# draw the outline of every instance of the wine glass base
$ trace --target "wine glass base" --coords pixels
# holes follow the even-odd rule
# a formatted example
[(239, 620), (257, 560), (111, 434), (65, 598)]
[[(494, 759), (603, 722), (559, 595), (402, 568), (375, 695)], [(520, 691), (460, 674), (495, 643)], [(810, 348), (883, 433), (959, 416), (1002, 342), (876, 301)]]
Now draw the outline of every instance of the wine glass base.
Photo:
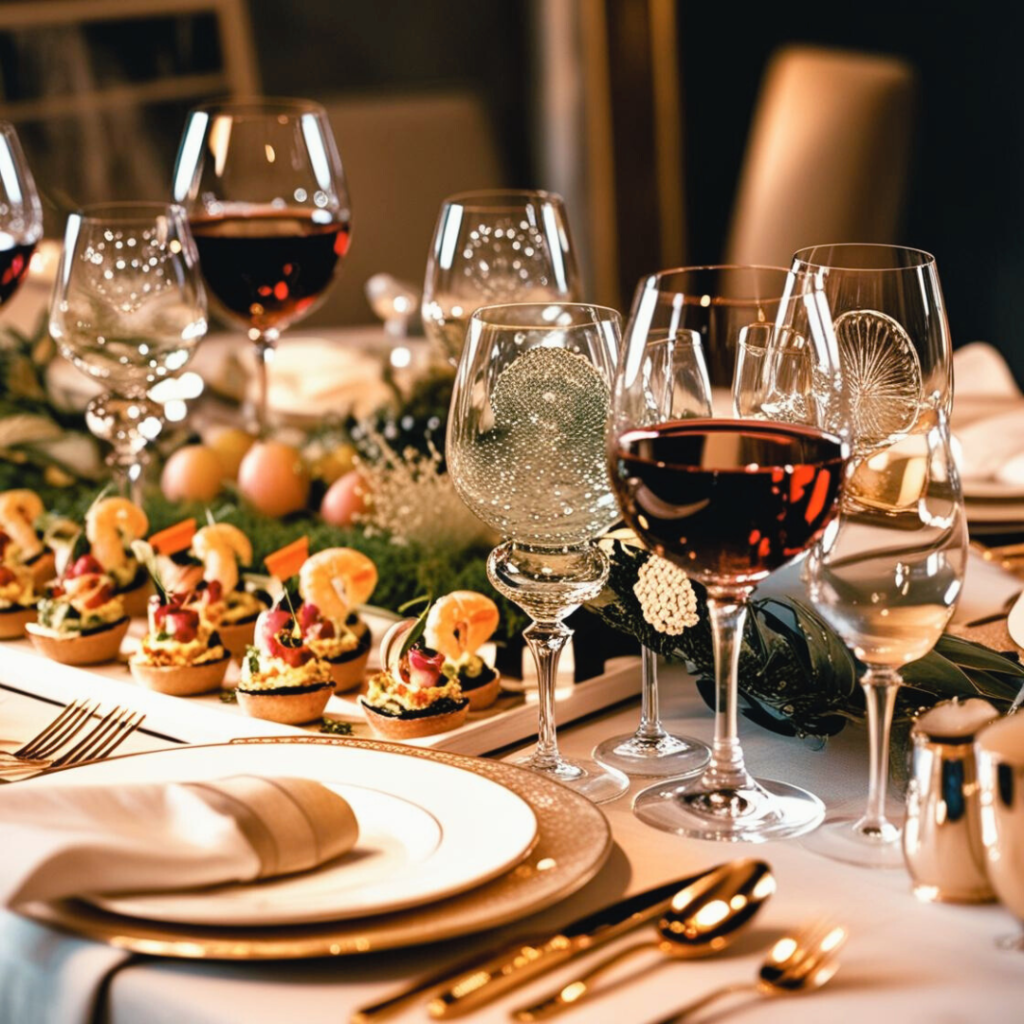
[(824, 804), (812, 794), (792, 785), (758, 778), (755, 787), (735, 790), (708, 791), (697, 779), (685, 782), (672, 780), (644, 789), (634, 799), (633, 812), (639, 819), (656, 828), (692, 838), (729, 842), (763, 842), (802, 835), (817, 827), (824, 817)]
[(888, 822), (877, 834), (869, 834), (858, 827), (860, 819), (852, 816), (829, 817), (814, 834), (805, 838), (802, 843), (808, 850), (831, 859), (858, 866), (883, 869), (901, 868), (905, 866), (900, 829)]
[(552, 766), (538, 765), (531, 756), (511, 762), (517, 765), (535, 771), (564, 785), (597, 804), (609, 802), (616, 799), (626, 793), (629, 787), (629, 779), (620, 772), (603, 766), (592, 760), (582, 759), (570, 761), (560, 760)]
[(593, 757), (600, 764), (625, 773), (629, 776), (648, 777), (689, 777), (700, 773), (710, 760), (710, 749), (698, 740), (668, 734), (655, 741), (639, 739), (635, 734), (617, 736), (604, 741), (593, 749)]

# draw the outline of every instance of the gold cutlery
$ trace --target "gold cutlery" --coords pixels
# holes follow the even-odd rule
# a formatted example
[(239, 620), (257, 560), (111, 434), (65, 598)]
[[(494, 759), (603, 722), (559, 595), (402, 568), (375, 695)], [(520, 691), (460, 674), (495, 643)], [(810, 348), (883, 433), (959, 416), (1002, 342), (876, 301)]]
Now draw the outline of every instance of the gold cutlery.
[(577, 920), (554, 935), (524, 937), (491, 952), (421, 978), (378, 1003), (362, 1007), (351, 1016), (349, 1024), (367, 1024), (386, 1018), (415, 998), (437, 990), (437, 994), (427, 1007), (433, 1018), (455, 1017), (485, 1005), (503, 994), (589, 950), (594, 949), (664, 914), (669, 908), (673, 896), (707, 875), (750, 862), (738, 861), (669, 882), (621, 900)]
[(818, 990), (830, 981), (839, 968), (838, 952), (846, 940), (848, 933), (844, 926), (822, 923), (810, 927), (796, 936), (786, 936), (776, 942), (759, 970), (757, 979), (752, 982), (735, 983), (716, 989), (660, 1020), (655, 1024), (677, 1024), (725, 995), (743, 992), (751, 992), (760, 997), (769, 997), (804, 994)]
[(75, 701), (68, 705), (46, 726), (37, 734), (13, 752), (0, 752), (0, 765), (7, 759), (15, 759), (32, 764), (52, 756), (82, 730), (88, 722), (91, 716), (99, 706), (98, 701), (91, 705), (86, 701)]
[(775, 890), (775, 881), (768, 865), (761, 861), (747, 860), (725, 865), (699, 878), (678, 892), (656, 924), (657, 937), (628, 946), (603, 959), (579, 977), (535, 1004), (513, 1010), (515, 1020), (530, 1022), (546, 1019), (577, 1005), (594, 990), (593, 983), (626, 958), (644, 950), (656, 950), (670, 958), (691, 959), (715, 954), (728, 946), (739, 930), (750, 921)]

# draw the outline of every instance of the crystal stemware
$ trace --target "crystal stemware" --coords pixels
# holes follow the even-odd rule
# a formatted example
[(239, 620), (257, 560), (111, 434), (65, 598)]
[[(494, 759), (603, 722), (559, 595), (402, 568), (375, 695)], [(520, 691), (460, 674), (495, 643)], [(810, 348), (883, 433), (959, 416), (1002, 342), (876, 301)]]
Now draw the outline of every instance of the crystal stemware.
[(331, 288), (350, 241), (350, 206), (343, 169), (326, 112), (320, 105), (306, 100), (265, 99), (207, 104), (190, 111), (181, 142), (173, 182), (173, 198), (187, 209), (207, 288), (221, 313), (245, 328), (257, 354), (256, 424), (261, 433), (267, 431), (268, 365), (281, 332), (311, 312)]
[(155, 203), (115, 203), (89, 207), (69, 216), (50, 309), (49, 330), (62, 355), (84, 373), (106, 384), (110, 391), (90, 401), (85, 417), (91, 432), (114, 446), (107, 460), (121, 491), (140, 503), (143, 471), (149, 457), (145, 447), (162, 429), (161, 408), (146, 395), (152, 386), (179, 373), (187, 364), (207, 330), (205, 294), (198, 268), (198, 261), (186, 214), (180, 206)]
[(466, 336), (469, 317), (480, 306), (508, 303), (543, 302), (572, 302), (581, 299), (580, 283), (563, 199), (554, 193), (524, 190), (462, 192), (444, 200), (437, 221), (427, 265), (422, 303), (422, 317), (426, 333), (439, 353), (453, 365), (457, 365)]
[[(762, 403), (744, 401), (744, 412), (737, 414), (733, 393), (741, 330), (766, 322), (806, 338), (812, 333), (806, 305), (794, 297), (794, 282), (784, 269), (761, 267), (705, 267), (666, 271), (643, 280), (637, 290), (617, 372), (609, 437), (612, 478), (624, 516), (648, 548), (674, 562), (706, 587), (716, 666), (716, 724), (710, 764), (696, 779), (661, 783), (641, 792), (633, 803), (637, 817), (663, 830), (704, 839), (761, 841), (806, 833), (820, 822), (825, 808), (814, 795), (786, 783), (753, 779), (746, 768), (737, 728), (737, 671), (749, 595), (758, 582), (814, 545), (834, 516), (844, 480), (847, 448), (841, 438), (820, 426), (822, 408), (829, 413), (836, 392), (825, 387), (806, 408), (806, 422), (779, 422)], [(831, 381), (836, 373), (826, 346), (802, 345), (819, 381)], [(763, 365), (765, 379), (784, 380), (771, 357)]]
[(32, 254), (43, 230), (42, 209), (32, 176), (26, 161), (13, 125), (0, 121), (0, 306), (4, 306), (14, 294), (26, 276)]
[(604, 437), (620, 333), (617, 312), (592, 305), (548, 303), (483, 307), (473, 313), (455, 380), (446, 447), (449, 472), (459, 495), (473, 513), (505, 539), (488, 558), (487, 575), (497, 590), (524, 609), (533, 621), (523, 633), (537, 663), (539, 702), (538, 745), (523, 763), (572, 787), (597, 803), (616, 798), (628, 788), (626, 776), (590, 761), (567, 761), (557, 748), (555, 718), (555, 678), (560, 653), (573, 632), (562, 620), (601, 591), (609, 570), (608, 558), (593, 541), (619, 518), (605, 460)]

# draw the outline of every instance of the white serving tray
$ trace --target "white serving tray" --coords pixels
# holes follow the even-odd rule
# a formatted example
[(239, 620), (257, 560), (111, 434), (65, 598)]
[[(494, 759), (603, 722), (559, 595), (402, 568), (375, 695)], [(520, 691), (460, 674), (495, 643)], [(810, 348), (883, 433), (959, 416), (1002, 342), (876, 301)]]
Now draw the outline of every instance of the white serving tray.
[[(305, 727), (282, 725), (245, 716), (237, 704), (223, 702), (218, 694), (184, 698), (155, 693), (136, 684), (125, 662), (146, 627), (143, 620), (135, 620), (122, 647), (121, 661), (88, 667), (64, 666), (41, 656), (27, 639), (0, 642), (0, 683), (38, 697), (63, 703), (80, 698), (94, 698), (106, 708), (118, 705), (147, 713), (146, 729), (188, 743), (220, 742), (226, 738), (317, 733), (320, 725)], [(471, 714), (464, 726), (448, 732), (407, 742), (414, 745), (477, 756), (536, 737), (537, 727), (536, 690), (528, 686), (522, 693), (504, 693), (490, 709)], [(609, 660), (606, 673), (577, 684), (561, 677), (556, 693), (556, 717), (560, 725), (601, 710), (638, 694), (640, 687), (640, 659), (634, 656)], [(374, 738), (358, 702), (358, 692), (332, 696), (326, 711), (328, 717), (351, 723), (354, 737)], [(390, 623), (388, 619), (367, 612), (366, 619), (378, 640)], [(231, 665), (225, 685), (232, 689), (238, 677), (238, 666)]]

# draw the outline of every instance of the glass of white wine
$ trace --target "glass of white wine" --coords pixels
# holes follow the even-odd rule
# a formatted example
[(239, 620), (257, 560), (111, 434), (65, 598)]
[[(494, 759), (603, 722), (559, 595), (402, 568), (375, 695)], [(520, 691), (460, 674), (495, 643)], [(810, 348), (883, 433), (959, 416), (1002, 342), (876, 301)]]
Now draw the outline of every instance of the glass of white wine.
[(855, 502), (846, 503), (835, 534), (809, 556), (808, 587), (817, 611), (828, 621), (864, 666), (861, 680), (866, 699), (870, 762), (868, 805), (861, 817), (832, 816), (804, 841), (809, 848), (838, 860), (870, 867), (900, 867), (903, 863), (899, 829), (886, 815), (886, 797), (890, 732), (901, 667), (928, 654), (941, 635), (956, 607), (968, 557), (966, 522), (958, 472), (951, 451), (948, 424), (943, 409), (920, 414), (915, 429), (870, 458), (856, 471), (860, 486)]
[(467, 192), (451, 196), (442, 203), (431, 246), (425, 278), (422, 309), (425, 331), (438, 352), (455, 367), (466, 338), (469, 318), (478, 307), (495, 304), (555, 301), (574, 302), (583, 297), (563, 199), (555, 193), (525, 190)]
[(115, 203), (86, 208), (69, 216), (50, 311), (50, 331), (62, 355), (84, 373), (106, 385), (110, 391), (90, 401), (85, 414), (90, 431), (113, 446), (107, 460), (122, 492), (140, 500), (143, 470), (148, 458), (145, 445), (159, 434), (162, 424), (159, 406), (146, 395), (152, 386), (181, 372), (207, 331), (206, 298), (199, 272), (195, 246), (184, 210), (180, 206), (156, 203)]
[(611, 489), (605, 451), (605, 435), (620, 337), (620, 317), (614, 310), (584, 304), (542, 303), (483, 307), (473, 312), (454, 387), (446, 445), (449, 473), (460, 496), (473, 513), (505, 539), (488, 557), (488, 576), (495, 589), (524, 609), (533, 621), (524, 634), (538, 666), (539, 732), (536, 750), (523, 763), (601, 803), (616, 798), (629, 787), (625, 775), (591, 761), (567, 761), (558, 750), (555, 721), (555, 680), (559, 655), (573, 632), (562, 620), (584, 602), (598, 596), (607, 578), (610, 563), (594, 541), (620, 517)]

